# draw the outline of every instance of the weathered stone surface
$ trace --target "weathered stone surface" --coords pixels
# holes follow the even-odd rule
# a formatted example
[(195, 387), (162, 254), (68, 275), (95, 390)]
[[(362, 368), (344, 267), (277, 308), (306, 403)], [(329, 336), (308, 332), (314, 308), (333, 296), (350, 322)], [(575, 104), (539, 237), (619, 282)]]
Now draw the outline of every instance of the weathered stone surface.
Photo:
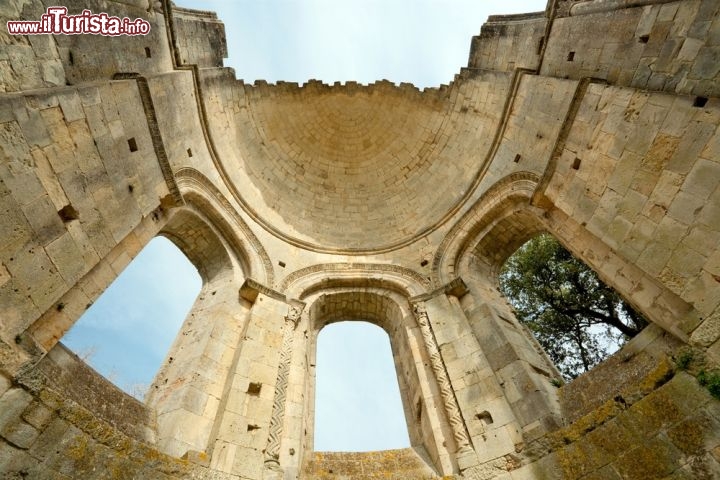
[(427, 479), (438, 478), (412, 449), (392, 450), (381, 452), (353, 453), (329, 452), (316, 452), (306, 465), (303, 478), (314, 480), (335, 478), (372, 479), (380, 478), (399, 479)]
[[(7, 478), (300, 479), (363, 478), (582, 479), (587, 480), (712, 478), (720, 473), (720, 406), (693, 375), (712, 379), (720, 356), (720, 186), (720, 4), (713, 0), (552, 1), (546, 12), (491, 17), (472, 41), (468, 66), (449, 85), (421, 91), (409, 84), (242, 83), (221, 66), (226, 50), (223, 26), (214, 14), (175, 7), (170, 2), (70, 0), (67, 7), (148, 20), (149, 36), (12, 36), (0, 30), (0, 357), (0, 475)], [(499, 267), (515, 249), (542, 230), (553, 234), (654, 324), (601, 366), (558, 390), (558, 371), (496, 290)], [(197, 267), (204, 285), (143, 404), (125, 395), (57, 343), (61, 337), (156, 234), (169, 237)], [(314, 350), (318, 333), (327, 323), (358, 318), (379, 324), (389, 334), (413, 450), (368, 453), (313, 453)], [(40, 18), (49, 3), (13, 0), (0, 4), (0, 21)], [(705, 363), (679, 372), (673, 362), (690, 345)]]

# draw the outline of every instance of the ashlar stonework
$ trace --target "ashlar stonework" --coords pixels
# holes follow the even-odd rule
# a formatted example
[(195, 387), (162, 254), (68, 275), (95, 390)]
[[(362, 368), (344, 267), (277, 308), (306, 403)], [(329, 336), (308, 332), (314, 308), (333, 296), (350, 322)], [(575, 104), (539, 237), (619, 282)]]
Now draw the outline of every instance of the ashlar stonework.
[[(720, 362), (720, 8), (718, 0), (550, 0), (544, 12), (491, 17), (471, 43), (469, 62), (450, 84), (421, 91), (409, 84), (244, 83), (221, 64), (226, 50), (223, 26), (213, 13), (178, 8), (168, 0), (69, 0), (67, 7), (149, 20), (149, 36), (42, 35), (14, 36), (0, 31), (0, 423), (0, 470), (5, 478), (62, 479), (260, 479), (434, 478), (522, 480), (712, 479), (720, 477), (720, 404), (696, 378), (701, 370), (712, 372)], [(550, 232), (649, 319), (652, 325), (606, 362), (566, 386), (557, 387), (557, 371), (497, 290), (498, 269), (514, 249), (539, 232)], [(199, 269), (203, 287), (143, 404), (118, 390), (61, 345), (60, 338), (149, 241), (158, 234), (170, 238)], [(328, 322), (363, 319), (381, 326), (390, 337), (412, 448), (395, 451), (347, 454), (313, 452), (315, 346), (318, 333)], [(37, 20), (54, 3), (48, 0), (7, 0), (0, 5), (0, 20)]]

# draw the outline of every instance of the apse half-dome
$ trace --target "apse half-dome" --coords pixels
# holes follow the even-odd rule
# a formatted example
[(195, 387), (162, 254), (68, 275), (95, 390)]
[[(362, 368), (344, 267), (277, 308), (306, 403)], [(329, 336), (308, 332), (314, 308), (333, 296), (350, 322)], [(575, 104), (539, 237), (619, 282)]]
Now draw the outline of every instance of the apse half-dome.
[[(467, 82), (444, 89), (421, 92), (410, 86), (397, 87), (387, 81), (366, 87), (350, 85), (332, 87), (316, 83), (305, 86), (238, 86), (239, 94), (233, 104), (227, 128), (235, 130), (232, 149), (223, 151), (221, 162), (244, 205), (260, 223), (285, 240), (319, 251), (370, 252), (393, 248), (411, 241), (430, 230), (450, 214), (473, 187), (478, 170), (490, 142), (488, 131), (492, 125), (476, 102), (489, 96), (462, 91), (484, 87), (482, 83)], [(215, 129), (224, 128), (216, 122)]]

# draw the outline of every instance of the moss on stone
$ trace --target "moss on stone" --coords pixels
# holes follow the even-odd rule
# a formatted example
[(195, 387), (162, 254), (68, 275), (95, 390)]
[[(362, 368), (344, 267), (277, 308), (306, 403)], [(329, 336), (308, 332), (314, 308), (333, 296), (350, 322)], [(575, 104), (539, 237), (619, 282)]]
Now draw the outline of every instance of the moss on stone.
[(628, 480), (637, 480), (660, 479), (670, 474), (677, 469), (680, 458), (680, 454), (666, 437), (659, 436), (629, 451), (614, 463), (622, 478)]

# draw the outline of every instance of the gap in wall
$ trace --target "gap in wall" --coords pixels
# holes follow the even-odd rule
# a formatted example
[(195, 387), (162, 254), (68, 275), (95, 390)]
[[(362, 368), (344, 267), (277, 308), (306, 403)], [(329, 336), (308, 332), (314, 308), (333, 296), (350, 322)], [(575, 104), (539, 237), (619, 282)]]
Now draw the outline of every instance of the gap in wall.
[(323, 328), (318, 335), (316, 363), (316, 390), (314, 451), (373, 451), (406, 448), (410, 446), (407, 427), (389, 337), (382, 328), (364, 321), (348, 321), (331, 324)]
[(61, 340), (73, 352), (107, 379), (126, 392), (142, 400), (201, 288), (202, 281), (196, 269), (185, 256), (174, 244), (164, 237), (155, 237), (145, 247), (75, 324)]

